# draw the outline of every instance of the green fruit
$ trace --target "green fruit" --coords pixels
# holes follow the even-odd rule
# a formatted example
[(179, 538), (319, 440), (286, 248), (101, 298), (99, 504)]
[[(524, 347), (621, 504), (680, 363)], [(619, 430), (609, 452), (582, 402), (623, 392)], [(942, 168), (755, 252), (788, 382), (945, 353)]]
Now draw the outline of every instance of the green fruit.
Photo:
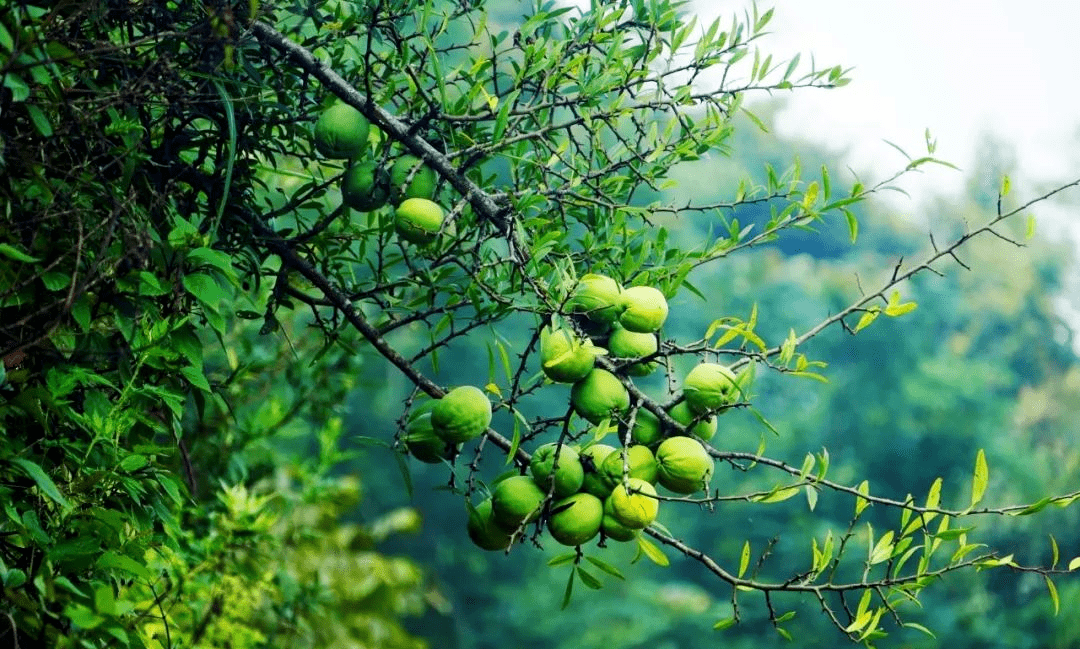
[(435, 433), (431, 423), (431, 412), (425, 412), (410, 419), (400, 439), (409, 453), (418, 460), (425, 463), (436, 464), (453, 458), (457, 451), (457, 445), (448, 443)]
[(625, 289), (622, 294), (624, 309), (619, 317), (620, 324), (626, 329), (632, 332), (647, 333), (658, 331), (662, 326), (668, 315), (668, 303), (662, 292), (651, 286), (636, 286)]
[(658, 469), (657, 476), (659, 484), (675, 493), (690, 494), (706, 488), (714, 470), (714, 462), (705, 449), (697, 440), (684, 436), (675, 436), (664, 440), (657, 449), (656, 454)]
[(605, 536), (619, 542), (626, 542), (632, 540), (638, 536), (640, 530), (628, 527), (622, 524), (613, 516), (611, 504), (611, 497), (605, 499), (603, 508), (604, 514), (602, 519), (601, 528)]
[(616, 417), (626, 412), (630, 405), (630, 396), (626, 389), (616, 376), (602, 368), (595, 368), (584, 378), (574, 384), (571, 390), (571, 404), (578, 414), (593, 424), (597, 424), (609, 417)]
[(551, 381), (565, 383), (574, 383), (585, 377), (592, 370), (595, 358), (599, 350), (588, 340), (582, 342), (570, 329), (562, 328), (553, 330), (549, 327), (544, 327), (540, 334), (540, 343), (542, 370)]
[[(607, 483), (613, 488), (623, 481), (624, 467), (629, 466), (629, 477), (643, 480), (650, 483), (655, 483), (657, 474), (657, 465), (653, 453), (648, 447), (641, 445), (632, 445), (622, 450), (617, 450), (608, 455), (601, 466), (601, 470)], [(625, 460), (623, 450), (626, 454)]]
[(572, 294), (567, 304), (568, 309), (573, 313), (586, 315), (590, 320), (609, 325), (617, 320), (623, 309), (622, 290), (618, 282), (612, 278), (602, 275), (590, 273), (582, 276), (574, 287)]
[(390, 182), (394, 198), (398, 201), (409, 198), (417, 198), (430, 199), (434, 198), (437, 178), (435, 172), (430, 168), (422, 164), (417, 157), (410, 155), (404, 155), (396, 160), (390, 170)]
[(554, 539), (563, 545), (576, 546), (587, 542), (599, 533), (603, 516), (603, 503), (599, 498), (587, 493), (576, 493), (552, 504), (548, 524), (548, 529)]
[(434, 433), (447, 442), (453, 444), (462, 443), (475, 438), (482, 434), (490, 424), (492, 419), (492, 411), (491, 402), (481, 390), (473, 386), (462, 386), (453, 389), (440, 399), (431, 412), (431, 422)]
[(424, 245), (432, 243), (436, 239), (445, 218), (445, 214), (442, 207), (432, 201), (421, 198), (408, 198), (398, 205), (395, 211), (395, 218), (394, 223), (396, 232), (405, 240), (418, 245)]
[(387, 203), (389, 196), (389, 178), (386, 172), (376, 161), (368, 160), (350, 166), (343, 177), (341, 183), (341, 189), (343, 201), (348, 206), (360, 211), (372, 211), (381, 207)]
[(634, 424), (631, 430), (631, 438), (634, 443), (650, 447), (657, 445), (663, 439), (663, 432), (661, 424), (658, 417), (652, 412), (642, 407), (636, 411), (634, 418)]
[(557, 443), (549, 443), (541, 446), (533, 453), (530, 464), (530, 472), (535, 482), (545, 493), (551, 490), (554, 484), (554, 496), (561, 498), (573, 494), (581, 488), (584, 478), (584, 471), (577, 451), (566, 445), (561, 445)]
[(725, 366), (714, 363), (702, 363), (692, 369), (684, 379), (682, 391), (689, 408), (695, 413), (700, 414), (735, 403), (739, 397), (739, 390), (735, 373)]
[(617, 522), (628, 528), (635, 529), (644, 528), (654, 521), (658, 513), (659, 502), (655, 497), (657, 493), (654, 487), (646, 481), (634, 478), (630, 478), (625, 484), (620, 484), (616, 486), (609, 497), (612, 518)]
[[(658, 351), (658, 343), (655, 333), (641, 333), (631, 331), (621, 326), (616, 326), (611, 332), (608, 338), (607, 347), (613, 359), (638, 359), (650, 356)], [(651, 373), (657, 366), (657, 361), (627, 365), (625, 369), (628, 374), (635, 376), (645, 376)]]
[(476, 545), (485, 550), (491, 551), (504, 550), (509, 547), (511, 540), (511, 534), (501, 529), (495, 522), (493, 517), (492, 498), (489, 497), (483, 501), (468, 514), (467, 531), (470, 538)]
[(341, 101), (337, 101), (329, 107), (323, 110), (314, 127), (314, 144), (319, 153), (326, 158), (343, 159), (355, 157), (367, 148), (370, 129), (370, 123), (366, 117), (353, 107)]
[(536, 484), (531, 477), (519, 475), (504, 479), (495, 486), (492, 493), (492, 507), (494, 519), (498, 526), (507, 531), (513, 531), (523, 524), (536, 520), (540, 513), (546, 495)]
[(604, 462), (608, 456), (616, 451), (614, 447), (604, 444), (594, 444), (583, 449), (579, 453), (579, 459), (582, 465), (584, 473), (584, 479), (580, 490), (594, 495), (600, 498), (605, 498), (610, 494), (612, 487), (607, 481), (605, 475), (601, 469)]
[[(693, 434), (705, 441), (711, 440), (717, 431), (717, 419), (714, 415), (710, 414), (699, 419), (688, 432)], [(686, 401), (681, 401), (668, 410), (669, 415), (676, 421), (684, 426), (688, 426), (700, 416), (692, 411)]]

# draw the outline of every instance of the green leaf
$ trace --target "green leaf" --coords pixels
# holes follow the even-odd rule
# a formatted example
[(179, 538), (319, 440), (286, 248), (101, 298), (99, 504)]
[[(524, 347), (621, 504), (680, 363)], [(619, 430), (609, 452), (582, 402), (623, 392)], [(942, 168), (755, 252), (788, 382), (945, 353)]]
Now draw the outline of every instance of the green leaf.
[(848, 633), (857, 633), (869, 624), (873, 615), (869, 608), (872, 594), (871, 590), (865, 589), (860, 599), (854, 620), (843, 630)]
[(1055, 616), (1058, 615), (1060, 606), (1058, 593), (1055, 585), (1048, 575), (1043, 575), (1052, 601), (1054, 606), (1054, 612)]
[(874, 306), (865, 311), (860, 318), (853, 331), (856, 333), (868, 326), (877, 318), (880, 313), (880, 307)]
[(855, 516), (858, 517), (862, 512), (871, 502), (861, 496), (869, 495), (869, 486), (867, 480), (863, 480), (856, 488), (856, 491), (861, 495), (856, 497)]
[(584, 585), (594, 590), (599, 590), (603, 588), (603, 584), (592, 574), (585, 570), (583, 566), (578, 565), (576, 569), (578, 576)]
[(940, 497), (943, 480), (939, 476), (932, 484), (925, 503), (925, 509), (936, 509), (940, 502)]
[(984, 450), (980, 449), (978, 452), (972, 482), (972, 494), (970, 507), (973, 507), (980, 502), (986, 490), (989, 477), (987, 464)]
[(1036, 230), (1036, 221), (1034, 215), (1029, 215), (1027, 219), (1025, 234), (1025, 238), (1029, 240), (1033, 238), (1035, 234)]
[(644, 555), (657, 565), (663, 567), (667, 567), (670, 563), (668, 558), (659, 547), (647, 539), (639, 535), (638, 538), (638, 545), (639, 553)]
[(882, 535), (872, 549), (869, 556), (869, 564), (874, 565), (886, 561), (892, 556), (894, 531), (890, 530)]
[(577, 555), (575, 552), (570, 552), (554, 557), (547, 562), (547, 565), (553, 567), (561, 566), (574, 561)]
[(71, 505), (68, 500), (64, 497), (53, 481), (38, 464), (23, 458), (12, 458), (11, 462), (21, 468), (36, 484), (41, 491), (52, 500), (65, 509), (70, 509)]
[(747, 539), (744, 543), (741, 555), (738, 576), (740, 579), (744, 575), (748, 567), (751, 555), (751, 550), (749, 541)]
[(733, 617), (728, 617), (718, 621), (713, 625), (713, 629), (718, 631), (726, 629), (736, 624), (736, 619)]
[(564, 593), (560, 609), (565, 610), (570, 602), (572, 594), (573, 584), (576, 572), (571, 569)]
[(890, 296), (884, 312), (888, 317), (897, 317), (914, 310), (918, 305), (914, 302), (900, 303), (900, 295), (898, 291), (894, 291)]
[(756, 496), (751, 499), (753, 502), (768, 503), (775, 503), (784, 501), (797, 495), (800, 490), (800, 486), (785, 487), (777, 486), (767, 493), (762, 495)]
[(17, 261), (28, 263), (35, 263), (41, 261), (41, 259), (28, 255), (17, 248), (11, 245), (4, 243), (0, 243), (0, 254), (1, 254)]
[(141, 563), (125, 555), (118, 554), (117, 552), (111, 550), (104, 553), (96, 562), (97, 567), (103, 569), (114, 569), (124, 571), (149, 582), (153, 580), (153, 573)]
[(610, 564), (594, 556), (586, 556), (585, 559), (598, 568), (608, 574), (621, 580), (625, 580), (625, 578), (619, 570)]
[(52, 126), (48, 118), (38, 105), (32, 104), (26, 104), (26, 109), (33, 124), (38, 133), (44, 137), (50, 137), (53, 133)]
[(851, 243), (855, 244), (858, 234), (858, 220), (851, 210), (844, 208), (843, 211), (848, 225)]
[(1068, 571), (1073, 571), (1080, 567), (1080, 555), (1072, 559), (1068, 565)]
[(936, 639), (936, 635), (923, 625), (917, 623), (911, 622), (906, 622), (902, 625), (908, 628), (912, 628), (921, 632), (927, 635), (932, 638)]

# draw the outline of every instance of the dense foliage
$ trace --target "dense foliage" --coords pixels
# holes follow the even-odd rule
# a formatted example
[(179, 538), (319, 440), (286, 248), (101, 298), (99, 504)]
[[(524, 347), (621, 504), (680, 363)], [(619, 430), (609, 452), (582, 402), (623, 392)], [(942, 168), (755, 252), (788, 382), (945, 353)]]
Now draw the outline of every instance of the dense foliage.
[[(619, 589), (636, 606), (654, 579), (623, 574), (630, 559), (675, 564), (697, 586), (664, 590), (670, 616), (692, 618), (692, 632), (766, 620), (784, 636), (800, 633), (795, 608), (816, 610), (833, 634), (872, 644), (900, 625), (924, 628), (913, 605), (961, 571), (1038, 575), (1060, 605), (1053, 577), (1076, 567), (1053, 540), (1025, 560), (1010, 552), (1017, 540), (976, 531), (974, 522), (1064, 507), (1079, 497), (1067, 473), (1041, 476), (1026, 488), (992, 483), (987, 465), (1016, 458), (1013, 447), (983, 448), (973, 431), (1001, 413), (973, 412), (983, 391), (1021, 399), (1017, 430), (1030, 437), (1067, 424), (1067, 412), (1030, 405), (1074, 400), (1076, 367), (1064, 344), (1000, 349), (995, 331), (1016, 317), (995, 303), (952, 314), (979, 322), (951, 345), (972, 351), (972, 366), (958, 369), (936, 349), (915, 349), (936, 381), (967, 384), (969, 397), (897, 416), (886, 393), (853, 410), (856, 420), (832, 421), (844, 387), (822, 387), (835, 363), (858, 385), (860, 369), (917, 391), (907, 367), (888, 363), (917, 304), (931, 304), (945, 274), (970, 265), (981, 239), (1016, 247), (1025, 234), (1009, 224), (1045, 196), (1011, 208), (1007, 178), (991, 210), (975, 211), (967, 229), (939, 230), (928, 249), (909, 236), (867, 235), (856, 210), (872, 196), (935, 160), (932, 140), (893, 177), (869, 184), (784, 160), (715, 184), (720, 194), (683, 190), (675, 183), (682, 164), (741, 158), (739, 130), (766, 126), (743, 105), (755, 93), (842, 86), (845, 69), (773, 59), (757, 47), (773, 12), (754, 9), (704, 26), (670, 0), (594, 3), (585, 11), (538, 2), (523, 19), (469, 2), (214, 2), (16, 4), (0, 20), (4, 227), (0, 232), (0, 495), (0, 582), (3, 586), (0, 633), (22, 646), (422, 646), (400, 619), (449, 606), (412, 560), (389, 557), (382, 544), (420, 525), (408, 506), (360, 523), (354, 515), (363, 488), (349, 471), (362, 445), (384, 446), (411, 479), (399, 435), (345, 419), (346, 395), (364, 392), (359, 422), (408, 421), (405, 412), (461, 383), (482, 387), (495, 406), (490, 429), (437, 467), (456, 504), (441, 507), (465, 540), (464, 521), (502, 473), (526, 471), (530, 452), (543, 443), (624, 440), (634, 418), (647, 410), (675, 432), (684, 429), (667, 414), (686, 371), (701, 361), (724, 363), (747, 379), (737, 401), (719, 413), (746, 437), (718, 436), (707, 449), (723, 472), (709, 490), (687, 497), (661, 495), (661, 518), (626, 547), (588, 545), (551, 558), (561, 584), (530, 556), (532, 545), (554, 546), (540, 522), (516, 530), (509, 554), (555, 608), (588, 599), (579, 586)], [(652, 376), (637, 380), (603, 356), (596, 363), (619, 374), (634, 406), (626, 415), (586, 423), (542, 372), (538, 343), (544, 323), (578, 327), (567, 302), (587, 272), (659, 288), (673, 305)], [(393, 203), (366, 211), (343, 205), (339, 182), (353, 163), (327, 159), (311, 137), (319, 114), (337, 100), (353, 106), (373, 126), (356, 158), (386, 169), (408, 153), (435, 173), (434, 197), (447, 219), (431, 233), (404, 235)], [(930, 447), (906, 455), (930, 480), (912, 484), (904, 466), (832, 462), (837, 452), (880, 458), (856, 438), (822, 434), (891, 424), (907, 432), (920, 426), (961, 440), (948, 451), (971, 457), (975, 475), (953, 476), (930, 438), (892, 441)], [(826, 240), (835, 257), (849, 244), (873, 246), (875, 267), (857, 285), (844, 270), (810, 276), (820, 292), (795, 304), (770, 258)], [(713, 514), (765, 520), (796, 501), (802, 515), (770, 522), (796, 526), (799, 547), (777, 545), (776, 530), (746, 526), (718, 541), (695, 521)], [(1020, 311), (1040, 314), (1015, 344), (1054, 337), (1045, 302)], [(816, 404), (792, 418), (776, 378)], [(410, 384), (404, 405), (388, 390), (387, 370)], [(538, 640), (559, 622), (526, 617)], [(722, 586), (728, 603), (722, 612), (709, 603)], [(1013, 287), (1017, 299), (1038, 299), (1029, 287)], [(997, 362), (1025, 366), (998, 378)], [(1039, 439), (1036, 452), (1054, 456), (1054, 444)], [(650, 630), (626, 626), (643, 643)]]

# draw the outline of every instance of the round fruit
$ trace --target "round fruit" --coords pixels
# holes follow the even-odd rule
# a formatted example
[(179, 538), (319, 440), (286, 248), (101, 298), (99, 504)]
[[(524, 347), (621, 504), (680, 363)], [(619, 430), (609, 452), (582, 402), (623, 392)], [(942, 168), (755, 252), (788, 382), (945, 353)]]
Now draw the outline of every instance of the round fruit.
[(623, 481), (624, 468), (628, 466), (628, 474), (630, 478), (637, 478), (653, 484), (656, 480), (657, 474), (657, 465), (653, 453), (648, 447), (641, 445), (632, 445), (624, 449), (626, 454), (625, 460), (622, 450), (617, 450), (608, 455), (601, 466), (601, 470), (607, 483), (613, 488)]
[[(715, 415), (710, 414), (698, 420), (688, 431), (705, 441), (710, 441), (717, 431), (717, 420)], [(669, 409), (668, 412), (671, 417), (684, 426), (688, 426), (699, 416), (691, 410), (686, 401), (681, 401)]]
[(602, 368), (595, 368), (584, 378), (574, 384), (571, 390), (571, 404), (578, 414), (593, 424), (597, 424), (607, 418), (620, 415), (628, 410), (630, 405), (630, 396), (626, 389), (616, 376)]
[(492, 500), (490, 496), (469, 512), (467, 531), (470, 538), (476, 545), (485, 550), (493, 551), (506, 549), (511, 544), (511, 534), (498, 527), (493, 518)]
[(482, 434), (490, 424), (492, 417), (491, 402), (481, 390), (473, 386), (460, 386), (452, 390), (440, 399), (431, 412), (431, 422), (434, 433), (448, 443), (455, 444), (468, 441)]
[(530, 472), (537, 485), (546, 493), (554, 487), (554, 496), (561, 498), (573, 494), (581, 488), (584, 478), (584, 471), (578, 453), (572, 448), (564, 444), (550, 443), (538, 447), (532, 456), (530, 466)]
[(492, 494), (492, 507), (494, 519), (498, 526), (507, 531), (515, 531), (520, 525), (533, 521), (538, 517), (546, 495), (535, 483), (531, 477), (519, 475), (500, 481), (494, 488)]
[(604, 444), (594, 444), (583, 449), (579, 453), (579, 459), (583, 467), (584, 475), (581, 491), (590, 493), (600, 498), (606, 498), (611, 491), (612, 487), (607, 481), (601, 468), (607, 457), (616, 451), (614, 447)]
[(661, 423), (656, 415), (642, 406), (636, 412), (634, 418), (634, 424), (631, 430), (631, 437), (632, 441), (638, 444), (650, 447), (657, 445), (662, 440), (663, 434)]
[(396, 207), (394, 224), (396, 232), (405, 240), (418, 245), (424, 245), (432, 243), (436, 238), (442, 226), (445, 214), (441, 206), (427, 199), (421, 198), (407, 198)]
[(319, 153), (326, 158), (343, 159), (355, 157), (367, 147), (371, 123), (358, 110), (343, 102), (337, 101), (321, 113), (314, 127), (314, 144)]
[(682, 391), (689, 408), (694, 412), (699, 414), (735, 403), (739, 397), (739, 391), (736, 381), (736, 374), (726, 367), (715, 363), (702, 363), (691, 370), (684, 379)]
[(567, 304), (571, 312), (585, 315), (591, 320), (599, 323), (610, 324), (616, 321), (623, 309), (622, 289), (617, 281), (607, 276), (589, 273), (579, 279)]
[(714, 469), (713, 460), (703, 446), (695, 439), (684, 436), (675, 436), (664, 440), (657, 449), (656, 454), (658, 469), (657, 476), (659, 484), (675, 493), (690, 494), (706, 488)]
[(402, 436), (401, 440), (409, 453), (419, 461), (430, 464), (436, 464), (453, 458), (457, 451), (456, 445), (450, 444), (435, 434), (431, 422), (431, 412), (425, 412), (410, 419)]
[(617, 522), (631, 529), (641, 529), (653, 522), (658, 514), (659, 502), (655, 497), (657, 493), (654, 487), (646, 481), (634, 478), (630, 478), (625, 484), (620, 484), (616, 486), (609, 497), (612, 518)]
[[(617, 325), (610, 333), (607, 343), (607, 347), (613, 359), (639, 359), (655, 354), (658, 350), (658, 342), (655, 334), (634, 332)], [(634, 376), (647, 376), (658, 366), (656, 361), (649, 362), (631, 364), (625, 368), (627, 373)]]
[(435, 196), (436, 180), (436, 175), (434, 171), (421, 163), (417, 157), (410, 155), (404, 155), (396, 160), (390, 170), (390, 181), (393, 194), (396, 200), (411, 198), (418, 198), (431, 199)]
[(387, 203), (389, 196), (389, 177), (385, 170), (375, 161), (367, 160), (350, 166), (343, 177), (341, 183), (341, 189), (343, 201), (348, 206), (361, 211), (371, 211), (379, 208)]
[(582, 379), (592, 370), (597, 352), (591, 341), (581, 341), (570, 329), (562, 328), (553, 330), (549, 327), (543, 327), (540, 336), (540, 343), (542, 370), (551, 381), (565, 383), (574, 383)]
[(554, 539), (563, 545), (576, 546), (587, 542), (599, 533), (603, 516), (603, 503), (599, 498), (587, 493), (576, 493), (553, 504), (548, 522), (548, 529)]
[(619, 318), (620, 324), (626, 329), (632, 332), (647, 333), (658, 331), (666, 320), (668, 313), (668, 306), (667, 301), (662, 292), (651, 286), (636, 286), (625, 289), (622, 294), (624, 309)]
[(625, 526), (616, 520), (612, 513), (611, 499), (607, 498), (604, 502), (604, 514), (602, 520), (601, 528), (605, 536), (619, 542), (624, 542), (632, 540), (637, 537), (639, 530)]

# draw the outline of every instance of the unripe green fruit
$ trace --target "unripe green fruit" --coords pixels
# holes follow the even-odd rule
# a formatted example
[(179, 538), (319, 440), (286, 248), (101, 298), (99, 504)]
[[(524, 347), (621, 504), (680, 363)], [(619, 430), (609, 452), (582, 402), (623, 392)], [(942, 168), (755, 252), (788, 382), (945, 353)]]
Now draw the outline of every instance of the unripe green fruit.
[(554, 487), (553, 493), (557, 497), (562, 498), (575, 493), (581, 488), (584, 478), (584, 471), (578, 453), (572, 448), (564, 444), (549, 443), (538, 447), (532, 456), (530, 464), (530, 472), (537, 485), (546, 493)]
[[(422, 164), (417, 157), (410, 155), (404, 155), (396, 160), (390, 170), (390, 180), (393, 196), (398, 201), (409, 198), (433, 199), (435, 194), (437, 176), (432, 169)], [(406, 182), (411, 173), (412, 179)]]
[(581, 341), (570, 329), (562, 328), (553, 330), (545, 325), (540, 334), (540, 343), (542, 370), (551, 381), (565, 383), (574, 383), (585, 377), (592, 370), (595, 358), (599, 350), (589, 341)]
[[(658, 342), (655, 333), (641, 333), (631, 331), (621, 326), (615, 326), (608, 337), (607, 347), (612, 359), (639, 359), (655, 354), (658, 350)], [(629, 374), (635, 376), (647, 376), (658, 366), (656, 361), (637, 363), (626, 366), (625, 371)]]
[(646, 446), (652, 448), (659, 444), (663, 437), (663, 429), (659, 420), (655, 414), (641, 406), (636, 412), (634, 419), (634, 425), (631, 430), (631, 438), (634, 443)]
[(609, 497), (604, 500), (604, 514), (602, 520), (601, 528), (605, 536), (619, 542), (626, 542), (632, 540), (638, 536), (640, 530), (628, 527), (622, 524), (614, 517), (611, 505), (611, 498)]
[(611, 504), (611, 516), (619, 523), (631, 529), (642, 529), (654, 521), (658, 513), (659, 502), (655, 497), (657, 493), (654, 487), (646, 481), (634, 478), (630, 478), (627, 482), (616, 486), (609, 497)]
[(385, 170), (380, 167), (376, 161), (368, 160), (351, 165), (341, 179), (341, 189), (343, 202), (350, 207), (362, 211), (372, 211), (381, 207), (387, 203), (389, 196), (389, 178)]
[(470, 511), (467, 524), (467, 531), (470, 538), (478, 547), (490, 551), (505, 550), (511, 544), (511, 534), (498, 527), (493, 517), (492, 504), (492, 498), (489, 497), (476, 506), (474, 510)]
[[(606, 457), (601, 467), (605, 479), (612, 488), (623, 481), (624, 465), (629, 467), (628, 475), (632, 478), (638, 478), (650, 483), (656, 483), (657, 465), (653, 453), (648, 447), (641, 445), (633, 445), (621, 450), (617, 449)], [(624, 464), (623, 450), (626, 454)]]
[(583, 467), (584, 475), (581, 491), (590, 493), (602, 499), (607, 497), (611, 493), (612, 486), (607, 481), (602, 466), (607, 457), (616, 451), (614, 447), (604, 444), (594, 444), (583, 449), (579, 453), (579, 459)]
[(570, 312), (586, 315), (590, 320), (608, 325), (612, 324), (617, 320), (624, 307), (622, 297), (622, 289), (617, 281), (607, 276), (591, 273), (582, 276), (578, 281), (568, 302), (567, 306)]
[(620, 323), (627, 331), (642, 333), (649, 333), (657, 331), (662, 327), (668, 315), (668, 304), (664, 294), (654, 287), (646, 286), (636, 286), (625, 289), (622, 294), (624, 309), (619, 318)]
[(324, 157), (334, 159), (344, 159), (356, 157), (367, 149), (370, 123), (358, 110), (343, 102), (337, 101), (322, 111), (314, 127), (313, 138), (316, 149)]
[(728, 367), (714, 363), (702, 363), (692, 369), (684, 379), (682, 390), (686, 403), (693, 412), (699, 414), (735, 403), (739, 397), (739, 391), (736, 376)]
[(492, 419), (492, 411), (491, 402), (481, 390), (473, 386), (460, 386), (452, 390), (440, 399), (431, 412), (431, 422), (434, 433), (450, 444), (463, 443), (479, 436), (487, 429)]
[(714, 462), (705, 449), (697, 440), (684, 436), (675, 436), (664, 440), (657, 449), (656, 456), (658, 467), (657, 477), (660, 485), (676, 493), (689, 494), (706, 488), (714, 470)]
[(402, 436), (401, 440), (408, 452), (419, 461), (430, 464), (436, 464), (453, 458), (457, 451), (456, 445), (449, 444), (435, 433), (431, 421), (431, 412), (425, 412), (410, 419)]
[(594, 368), (587, 376), (574, 384), (571, 390), (571, 404), (578, 414), (593, 424), (597, 424), (609, 417), (616, 417), (627, 411), (630, 405), (630, 396), (626, 389), (615, 375), (601, 368)]
[(539, 515), (546, 495), (535, 483), (531, 477), (519, 475), (507, 478), (499, 482), (492, 491), (492, 499), (493, 517), (498, 526), (507, 531), (514, 531), (522, 524), (534, 521)]
[(427, 199), (419, 198), (408, 198), (398, 205), (395, 211), (395, 231), (405, 240), (418, 245), (425, 245), (434, 242), (442, 226), (445, 214), (441, 206)]
[[(709, 414), (698, 421), (688, 432), (693, 434), (705, 441), (711, 440), (717, 431), (717, 419), (715, 415)], [(688, 426), (699, 416), (691, 410), (686, 401), (681, 401), (669, 409), (668, 412), (671, 417), (684, 426)]]
[(603, 517), (603, 503), (599, 498), (587, 493), (576, 493), (552, 504), (548, 525), (548, 529), (554, 539), (563, 545), (574, 546), (580, 545), (592, 539), (599, 533)]

